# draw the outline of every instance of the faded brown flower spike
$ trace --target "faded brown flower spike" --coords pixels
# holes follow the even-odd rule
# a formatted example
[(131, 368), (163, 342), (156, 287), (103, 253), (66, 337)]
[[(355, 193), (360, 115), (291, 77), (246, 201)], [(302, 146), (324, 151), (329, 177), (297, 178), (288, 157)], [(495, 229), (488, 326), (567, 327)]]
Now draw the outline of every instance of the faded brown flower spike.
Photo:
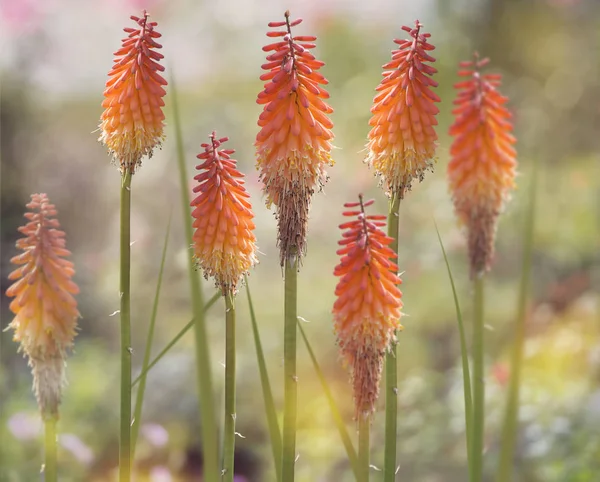
[(460, 63), (459, 76), (466, 78), (455, 85), (458, 94), (453, 112), (455, 121), (450, 128), (450, 134), (455, 138), (450, 148), (451, 160), (448, 166), (448, 178), (456, 212), (460, 221), (468, 230), (468, 245), (472, 277), (489, 270), (493, 260), (497, 219), (515, 184), (516, 152), (513, 146), (516, 141), (512, 133), (511, 114), (505, 106), (508, 100), (496, 90), (500, 85), (501, 76), (497, 74), (482, 74), (481, 69), (490, 61), (475, 54), (475, 60)]
[(398, 287), (402, 280), (395, 274), (398, 268), (392, 261), (397, 256), (388, 245), (394, 240), (383, 232), (386, 215), (366, 215), (365, 208), (374, 204), (373, 200), (364, 202), (361, 195), (358, 202), (347, 203), (343, 206), (348, 209), (342, 215), (353, 219), (338, 226), (343, 232), (343, 239), (338, 243), (341, 247), (337, 252), (341, 259), (333, 274), (341, 278), (335, 290), (336, 300), (333, 307), (334, 326), (342, 356), (351, 368), (356, 416), (369, 416), (375, 409), (375, 404), (378, 398), (383, 361), (386, 351), (394, 340), (396, 330), (402, 328), (400, 322), (402, 303), (401, 298), (402, 294)]
[(321, 189), (327, 178), (326, 167), (334, 164), (330, 156), (333, 124), (327, 115), (334, 111), (324, 100), (330, 96), (321, 85), (329, 83), (318, 71), (325, 64), (315, 59), (309, 51), (315, 47), (316, 36), (292, 36), (292, 28), (302, 23), (301, 19), (291, 21), (289, 11), (285, 13), (285, 21), (268, 23), (270, 28), (285, 28), (268, 32), (266, 36), (280, 39), (262, 48), (266, 52), (270, 52), (261, 68), (268, 71), (259, 78), (266, 83), (264, 89), (258, 96), (257, 103), (265, 106), (258, 122), (261, 129), (256, 138), (257, 164), (267, 198), (267, 205), (275, 204), (277, 208), (278, 228), (278, 244), (280, 251), (280, 262), (283, 267), (285, 260), (298, 256), (298, 260), (305, 254), (308, 217), (311, 198), (315, 191)]
[(57, 418), (64, 380), (64, 368), (67, 351), (72, 346), (76, 331), (76, 323), (79, 313), (73, 295), (78, 293), (78, 287), (70, 280), (74, 273), (73, 263), (63, 258), (71, 254), (65, 247), (65, 233), (60, 229), (54, 205), (50, 204), (46, 194), (33, 194), (27, 207), (29, 211), (25, 215), (29, 222), (18, 230), (25, 236), (18, 240), (16, 245), (23, 253), (12, 258), (11, 262), (20, 266), (9, 275), (9, 280), (14, 280), (14, 284), (7, 290), (6, 295), (14, 298), (9, 307), (15, 316), (9, 327), (14, 330), (14, 340), (20, 343), (20, 348), (28, 358), (34, 378), (33, 386), (43, 418)]

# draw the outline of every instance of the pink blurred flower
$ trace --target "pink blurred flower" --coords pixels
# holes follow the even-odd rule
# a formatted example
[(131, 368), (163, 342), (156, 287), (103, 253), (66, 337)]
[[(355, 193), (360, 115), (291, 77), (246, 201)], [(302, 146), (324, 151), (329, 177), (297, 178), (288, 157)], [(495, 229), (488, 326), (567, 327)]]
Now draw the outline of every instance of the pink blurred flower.
[(92, 449), (88, 446), (76, 435), (66, 433), (59, 436), (59, 444), (68, 451), (80, 462), (84, 464), (90, 464), (94, 459), (94, 455)]
[(42, 8), (44, 4), (38, 0), (2, 0), (0, 3), (0, 17), (3, 27), (12, 32), (18, 34), (30, 33), (36, 30), (42, 23)]
[(156, 447), (163, 447), (168, 443), (169, 439), (169, 435), (166, 429), (162, 426), (158, 424), (153, 423), (144, 424), (141, 428), (142, 435), (148, 440), (148, 442)]
[(150, 482), (172, 482), (173, 478), (168, 468), (164, 466), (156, 466), (151, 468), (150, 475)]
[(16, 439), (24, 441), (38, 438), (41, 432), (41, 420), (37, 414), (22, 412), (18, 412), (9, 418), (7, 424), (9, 430)]

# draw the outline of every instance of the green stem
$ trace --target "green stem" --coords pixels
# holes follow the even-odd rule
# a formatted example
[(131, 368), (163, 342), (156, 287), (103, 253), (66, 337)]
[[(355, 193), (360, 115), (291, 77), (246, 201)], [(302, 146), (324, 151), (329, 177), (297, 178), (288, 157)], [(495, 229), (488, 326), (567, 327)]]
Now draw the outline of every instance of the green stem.
[(357, 482), (369, 482), (370, 454), (370, 431), (371, 417), (360, 413), (359, 418), (359, 435), (358, 454), (359, 476)]
[(281, 482), (282, 440), (274, 401), (264, 355), (251, 295), (247, 276), (244, 277), (245, 282), (254, 339), (260, 375), (268, 427), (270, 436), (277, 482)]
[[(385, 363), (385, 440), (384, 467), (383, 482), (394, 482), (396, 475), (397, 425), (397, 372), (396, 343), (392, 343), (389, 350), (386, 354)], [(391, 200), (389, 205), (388, 222), (388, 236), (392, 237), (393, 241), (390, 246), (394, 253), (398, 254), (398, 239), (399, 219), (400, 197), (396, 194)]]
[(121, 193), (120, 218), (120, 302), (121, 340), (121, 385), (119, 465), (119, 482), (130, 482), (131, 464), (131, 359), (132, 355), (131, 342), (130, 311), (130, 238), (131, 188), (132, 174), (130, 170), (126, 170), (122, 176)]
[[(188, 265), (194, 319), (196, 362), (196, 372), (199, 396), (199, 410), (201, 418), (201, 429), (203, 446), (204, 482), (218, 482), (218, 438), (213, 395), (212, 371), (204, 316), (203, 299), (198, 271), (196, 270), (193, 259), (190, 254)], [(190, 215), (190, 201), (189, 197), (181, 125), (174, 76), (170, 80), (171, 88), (171, 99), (176, 142), (178, 167), (180, 176), (182, 210), (187, 246), (192, 246), (192, 229)]]
[(471, 450), (473, 470), (473, 482), (481, 482), (483, 474), (483, 451), (484, 439), (485, 405), (484, 362), (484, 274), (478, 274), (474, 279), (474, 318), (473, 341), (473, 382), (474, 398), (473, 396), (474, 410), (472, 432), (472, 446)]
[(282, 480), (286, 482), (294, 482), (294, 474), (296, 451), (297, 391), (296, 356), (297, 314), (297, 281), (298, 259), (296, 255), (285, 260), (284, 315), (284, 388), (285, 392), (284, 405), (282, 463)]
[(234, 478), (235, 429), (236, 413), (236, 368), (235, 335), (235, 305), (232, 292), (225, 295), (226, 309), (226, 346), (225, 369), (225, 408), (224, 431), (223, 454), (223, 475), (222, 480), (225, 482), (233, 482)]
[(515, 336), (511, 360), (510, 379), (502, 433), (501, 451), (496, 482), (510, 482), (513, 478), (513, 463), (514, 449), (517, 432), (518, 422), (520, 382), (523, 362), (523, 355), (525, 340), (525, 324), (526, 306), (531, 276), (531, 271), (535, 214), (536, 172), (535, 167), (530, 189), (530, 203), (527, 213), (524, 226), (524, 250), (519, 294), (517, 319), (515, 329)]
[(49, 416), (44, 420), (45, 436), (45, 451), (44, 478), (44, 482), (57, 482), (57, 433), (56, 429), (57, 421), (57, 417)]

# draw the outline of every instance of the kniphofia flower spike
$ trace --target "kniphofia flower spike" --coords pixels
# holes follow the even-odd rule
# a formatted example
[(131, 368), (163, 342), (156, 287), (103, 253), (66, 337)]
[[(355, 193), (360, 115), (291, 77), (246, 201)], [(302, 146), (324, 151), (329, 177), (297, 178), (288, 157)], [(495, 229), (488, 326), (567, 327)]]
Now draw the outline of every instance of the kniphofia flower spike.
[(265, 106), (258, 122), (261, 129), (256, 138), (257, 162), (267, 199), (267, 205), (275, 204), (277, 208), (278, 226), (278, 242), (281, 265), (289, 256), (304, 255), (305, 249), (308, 214), (311, 197), (316, 189), (321, 189), (327, 178), (325, 166), (334, 164), (330, 156), (333, 124), (327, 116), (334, 110), (322, 100), (330, 95), (320, 86), (329, 83), (317, 70), (325, 64), (317, 60), (309, 51), (315, 47), (315, 36), (292, 36), (291, 29), (301, 23), (301, 19), (290, 21), (289, 10), (285, 15), (285, 21), (268, 23), (271, 28), (285, 27), (284, 31), (275, 30), (267, 33), (268, 37), (278, 38), (277, 42), (264, 46), (263, 51), (270, 52), (262, 69), (269, 71), (260, 77), (266, 83), (263, 91), (258, 95), (257, 102)]
[(393, 40), (400, 47), (392, 52), (392, 60), (383, 66), (383, 79), (377, 88), (378, 93), (375, 98), (371, 110), (373, 115), (369, 123), (372, 127), (368, 137), (368, 153), (366, 161), (381, 178), (384, 189), (389, 196), (403, 198), (406, 189), (410, 190), (413, 179), (423, 180), (426, 170), (433, 167), (437, 136), (434, 128), (437, 124), (436, 116), (439, 110), (435, 103), (441, 100), (431, 89), (439, 84), (430, 77), (438, 71), (427, 63), (436, 61), (428, 52), (436, 48), (427, 41), (432, 34), (421, 32), (422, 24), (417, 20), (414, 28), (403, 26), (403, 30), (409, 33), (411, 40)]
[(397, 286), (402, 282), (396, 274), (397, 266), (391, 260), (398, 257), (388, 245), (394, 240), (382, 231), (386, 217), (382, 215), (366, 215), (365, 208), (374, 204), (373, 200), (364, 202), (361, 194), (358, 203), (346, 203), (344, 207), (352, 210), (342, 213), (353, 220), (340, 225), (343, 232), (343, 239), (338, 243), (343, 247), (336, 252), (341, 258), (340, 264), (335, 267), (334, 275), (341, 277), (335, 290), (336, 300), (333, 308), (334, 326), (342, 356), (351, 368), (356, 412), (356, 417), (370, 415), (374, 410), (378, 396), (383, 360), (387, 349), (394, 340), (396, 330), (402, 328), (400, 322), (402, 303), (401, 298), (402, 294)]
[(73, 263), (65, 259), (70, 253), (65, 247), (65, 234), (60, 228), (56, 215), (55, 206), (50, 203), (46, 194), (33, 194), (26, 213), (27, 224), (18, 230), (25, 236), (18, 240), (15, 246), (24, 252), (12, 258), (11, 262), (20, 266), (8, 276), (14, 282), (6, 292), (7, 296), (14, 297), (9, 307), (15, 316), (9, 327), (14, 330), (14, 340), (20, 343), (20, 348), (28, 358), (34, 378), (33, 386), (43, 418), (57, 418), (64, 379), (64, 368), (67, 351), (72, 345), (76, 332), (76, 323), (79, 313), (73, 295), (78, 293), (78, 288), (71, 278), (74, 274)]
[(194, 178), (199, 184), (192, 190), (199, 195), (190, 203), (194, 209), (192, 213), (194, 230), (193, 239), (194, 255), (199, 265), (204, 271), (206, 276), (213, 276), (223, 295), (236, 294), (239, 280), (257, 262), (252, 206), (248, 200), (249, 196), (245, 190), (243, 176), (236, 168), (236, 161), (230, 157), (235, 151), (231, 149), (220, 149), (221, 145), (229, 139), (225, 137), (217, 139), (214, 131), (210, 137), (210, 142), (201, 144), (204, 149), (197, 157), (204, 162), (195, 169), (203, 171)]
[(164, 71), (164, 67), (158, 63), (164, 56), (155, 50), (163, 47), (154, 40), (162, 36), (155, 29), (157, 22), (148, 22), (148, 15), (145, 10), (141, 19), (135, 16), (130, 17), (140, 28), (124, 28), (128, 35), (122, 42), (122, 46), (115, 54), (114, 64), (107, 82), (102, 105), (105, 109), (101, 117), (101, 135), (99, 140), (107, 146), (115, 161), (119, 163), (122, 172), (129, 170), (133, 173), (144, 155), (151, 156), (154, 148), (159, 145), (163, 139), (164, 115), (162, 111), (164, 104), (163, 98), (166, 93), (163, 88), (167, 83), (159, 72)]
[(504, 105), (509, 100), (497, 91), (502, 77), (498, 74), (481, 74), (480, 69), (488, 63), (489, 59), (480, 59), (475, 53), (475, 61), (460, 62), (459, 76), (466, 78), (455, 85), (459, 92), (455, 103), (456, 107), (453, 111), (456, 120), (450, 128), (450, 134), (455, 138), (450, 148), (451, 160), (448, 166), (448, 178), (456, 212), (461, 222), (467, 226), (471, 275), (474, 276), (490, 269), (494, 253), (494, 244), (497, 219), (510, 192), (515, 186), (516, 151), (513, 146), (516, 141), (512, 133), (511, 114)]

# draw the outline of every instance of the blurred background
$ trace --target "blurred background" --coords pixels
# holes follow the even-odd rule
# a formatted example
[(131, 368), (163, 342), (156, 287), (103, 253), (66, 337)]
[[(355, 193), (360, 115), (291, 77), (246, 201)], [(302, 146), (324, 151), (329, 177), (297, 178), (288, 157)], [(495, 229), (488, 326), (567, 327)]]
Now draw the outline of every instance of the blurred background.
[[(515, 480), (549, 482), (594, 481), (600, 472), (600, 4), (597, 0), (394, 0), (247, 1), (133, 0), (123, 1), (1, 0), (1, 66), (1, 286), (3, 294), (29, 194), (44, 191), (56, 205), (76, 269), (81, 327), (67, 368), (68, 382), (61, 409), (59, 461), (62, 481), (114, 481), (118, 455), (118, 317), (109, 316), (118, 309), (118, 228), (119, 174), (97, 139), (104, 81), (131, 15), (147, 8), (161, 31), (167, 78), (178, 83), (188, 174), (192, 178), (200, 147), (212, 130), (229, 137), (253, 200), (261, 262), (249, 277), (276, 400), (282, 406), (282, 331), (283, 283), (278, 261), (274, 215), (265, 208), (255, 166), (253, 143), (262, 106), (256, 105), (268, 21), (282, 20), (285, 9), (305, 20), (295, 32), (318, 37), (315, 55), (326, 63), (321, 72), (329, 79), (336, 148), (326, 191), (315, 196), (311, 212), (308, 253), (299, 277), (299, 314), (310, 322), (304, 326), (354, 436), (353, 407), (348, 375), (338, 357), (332, 326), (335, 254), (343, 202), (354, 201), (359, 192), (376, 199), (376, 210), (387, 213), (387, 202), (370, 170), (362, 163), (373, 94), (402, 25), (412, 25), (417, 17), (433, 35), (440, 98), (438, 161), (436, 171), (415, 187), (401, 207), (399, 267), (403, 272), (404, 327), (398, 346), (399, 387), (398, 480), (432, 482), (467, 480), (459, 338), (452, 294), (434, 226), (436, 220), (449, 254), (469, 333), (471, 307), (464, 233), (457, 227), (445, 179), (457, 62), (469, 59), (475, 49), (492, 60), (488, 70), (503, 74), (502, 92), (509, 97), (518, 141), (519, 186), (500, 221), (496, 263), (487, 285), (487, 465), (492, 474), (499, 450), (499, 432), (507, 385), (522, 254), (523, 221), (533, 160), (539, 164), (532, 293), (527, 310), (527, 335)], [(167, 142), (135, 175), (132, 211), (132, 293), (134, 376), (139, 373), (165, 230), (171, 213), (173, 222), (154, 344), (155, 354), (192, 318), (186, 262), (190, 252), (184, 240), (170, 96), (167, 92)], [(150, 373), (136, 461), (137, 480), (157, 482), (197, 480), (202, 461), (195, 386), (193, 336), (187, 334)], [(2, 332), (0, 359), (0, 481), (39, 481), (41, 428), (29, 370), (9, 332)], [(299, 346), (299, 420), (297, 473), (299, 481), (350, 481), (352, 476), (326, 400), (303, 345)], [(237, 466), (240, 482), (275, 480), (245, 293), (238, 295), (238, 371)], [(214, 377), (221, 398), (224, 351), (223, 307), (221, 300), (207, 316)], [(382, 465), (383, 410), (374, 421), (372, 464)], [(2, 294), (2, 330), (13, 318)], [(212, 282), (204, 282), (206, 299), (215, 292)]]

